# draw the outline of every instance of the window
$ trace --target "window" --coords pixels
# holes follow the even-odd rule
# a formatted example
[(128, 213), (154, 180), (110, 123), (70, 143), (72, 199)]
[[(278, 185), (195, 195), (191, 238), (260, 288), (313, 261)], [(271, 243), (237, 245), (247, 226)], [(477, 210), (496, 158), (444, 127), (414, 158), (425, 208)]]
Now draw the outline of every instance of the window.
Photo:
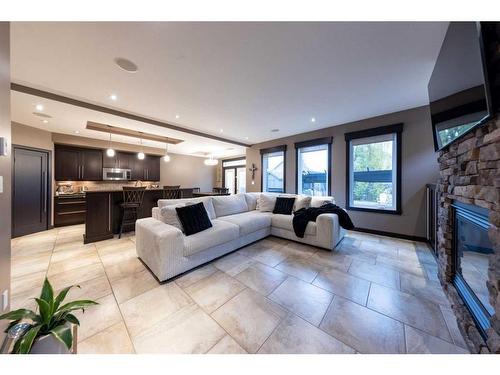
[(246, 193), (246, 158), (240, 158), (227, 160), (222, 161), (222, 171), (223, 187), (228, 188), (229, 194)]
[(331, 157), (331, 148), (332, 138), (328, 137), (315, 140), (300, 142), (295, 144), (296, 152), (296, 163), (297, 167), (296, 182), (296, 189), (297, 193), (312, 196), (330, 196)]
[(277, 192), (281, 193), (285, 192), (285, 161), (286, 145), (261, 150), (262, 166), (262, 192)]
[(347, 145), (347, 187), (348, 197), (347, 208), (351, 210), (374, 211), (397, 214), (401, 214), (401, 142), (402, 124), (394, 125), (345, 134)]

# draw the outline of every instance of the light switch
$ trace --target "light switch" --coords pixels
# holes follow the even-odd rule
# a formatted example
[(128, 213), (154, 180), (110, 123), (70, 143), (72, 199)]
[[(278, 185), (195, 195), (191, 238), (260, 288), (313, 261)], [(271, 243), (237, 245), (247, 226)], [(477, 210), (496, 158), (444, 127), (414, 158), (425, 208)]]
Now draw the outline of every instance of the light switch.
[(3, 176), (0, 176), (0, 193), (3, 193)]
[(9, 299), (8, 290), (4, 290), (2, 294), (2, 312), (7, 310), (9, 302)]

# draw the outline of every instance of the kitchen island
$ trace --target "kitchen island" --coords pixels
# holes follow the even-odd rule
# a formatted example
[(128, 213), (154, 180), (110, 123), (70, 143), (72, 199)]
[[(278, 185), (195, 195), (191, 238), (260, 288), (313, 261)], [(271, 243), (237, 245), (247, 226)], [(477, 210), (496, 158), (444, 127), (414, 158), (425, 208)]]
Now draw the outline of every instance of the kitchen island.
[[(122, 213), (120, 205), (123, 201), (123, 192), (120, 188), (115, 190), (106, 190), (86, 191), (85, 196), (86, 207), (85, 212), (85, 226), (84, 243), (90, 243), (113, 238), (114, 234), (119, 234)], [(163, 197), (163, 189), (145, 189), (144, 198), (141, 206), (138, 211), (138, 218), (152, 217), (152, 208), (157, 206), (157, 201)]]

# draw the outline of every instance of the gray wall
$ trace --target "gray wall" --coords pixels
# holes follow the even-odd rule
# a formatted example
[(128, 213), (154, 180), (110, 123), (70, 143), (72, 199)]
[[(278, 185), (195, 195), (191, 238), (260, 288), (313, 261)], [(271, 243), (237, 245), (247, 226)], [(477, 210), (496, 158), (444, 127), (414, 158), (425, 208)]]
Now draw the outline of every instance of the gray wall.
[(254, 163), (260, 169), (256, 172), (255, 184), (251, 186), (251, 174), (247, 170), (247, 191), (261, 191), (261, 166), (260, 149), (286, 144), (287, 148), (286, 157), (286, 192), (295, 193), (295, 142), (329, 136), (333, 136), (332, 153), (333, 166), (331, 179), (332, 193), (339, 205), (345, 207), (346, 199), (346, 143), (344, 137), (344, 133), (403, 122), (404, 124), (402, 150), (402, 215), (396, 215), (354, 211), (348, 212), (357, 227), (414, 236), (425, 237), (426, 226), (425, 217), (425, 184), (437, 181), (439, 174), (437, 155), (434, 151), (428, 106), (408, 110), (385, 115), (279, 139), (254, 145), (247, 149), (247, 165)]
[(205, 158), (176, 154), (170, 154), (171, 158), (170, 162), (166, 163), (161, 160), (160, 178), (160, 185), (180, 185), (185, 188), (196, 187), (200, 187), (201, 191), (212, 191), (212, 189), (216, 183), (217, 166), (206, 166), (204, 163)]
[[(11, 166), (10, 147), (8, 156), (0, 156), (0, 174), (3, 178), (3, 191), (0, 195), (0, 227), (0, 295), (5, 290), (9, 290), (10, 296), (10, 275), (11, 265), (10, 261), (11, 253), (10, 245), (11, 231), (11, 182), (10, 178), (11, 174)], [(5, 138), (10, 146), (11, 142), (10, 103), (10, 26), (8, 22), (0, 22), (0, 136)], [(0, 324), (0, 342), (2, 342), (4, 337), (4, 330), (7, 322), (3, 321)], [(3, 313), (1, 305), (0, 307), (0, 313)]]

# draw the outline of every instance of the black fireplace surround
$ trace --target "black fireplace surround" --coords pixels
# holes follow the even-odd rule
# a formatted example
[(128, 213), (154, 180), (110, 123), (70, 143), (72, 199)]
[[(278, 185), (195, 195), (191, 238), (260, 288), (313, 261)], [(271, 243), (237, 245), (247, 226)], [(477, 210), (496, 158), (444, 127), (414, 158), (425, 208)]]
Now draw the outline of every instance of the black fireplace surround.
[(489, 257), (493, 254), (493, 247), (488, 236), (488, 230), (490, 226), (488, 219), (489, 210), (473, 205), (456, 201), (452, 204), (454, 221), (453, 252), (453, 284), (469, 310), (483, 338), (487, 339), (487, 331), (490, 326), (490, 317), (495, 313), (489, 302), (489, 294), (487, 286)]

